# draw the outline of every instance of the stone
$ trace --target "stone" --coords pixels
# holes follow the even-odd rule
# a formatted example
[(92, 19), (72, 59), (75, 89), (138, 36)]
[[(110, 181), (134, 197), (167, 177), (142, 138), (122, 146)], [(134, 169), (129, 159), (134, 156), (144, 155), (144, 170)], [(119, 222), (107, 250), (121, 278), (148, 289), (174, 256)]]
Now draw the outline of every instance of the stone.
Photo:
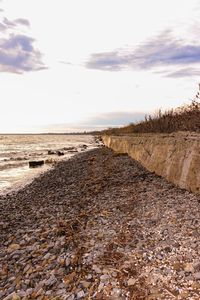
[(56, 152), (52, 150), (48, 150), (48, 155), (52, 155), (56, 154)]
[(68, 267), (69, 266), (71, 262), (70, 258), (66, 258), (65, 261), (65, 266)]
[(0, 291), (0, 299), (5, 299), (3, 297), (5, 296), (5, 292), (4, 291)]
[(13, 251), (18, 250), (20, 249), (20, 245), (18, 244), (13, 244), (9, 245), (8, 249), (9, 247), (9, 251)]
[(51, 257), (51, 253), (48, 252), (43, 258), (47, 260)]
[(65, 153), (59, 150), (55, 153), (59, 156), (63, 156), (64, 154)]
[(112, 276), (116, 278), (117, 276), (117, 272), (113, 271), (115, 272), (112, 272)]
[(105, 282), (109, 280), (110, 276), (106, 274), (100, 276), (100, 280), (103, 282)]
[(38, 167), (44, 165), (44, 160), (39, 160), (37, 161), (29, 161), (29, 168), (33, 168)]
[(71, 295), (70, 296), (65, 299), (67, 300), (74, 300), (75, 299), (75, 295), (73, 294)]
[(92, 268), (97, 274), (100, 274), (101, 273), (101, 269), (95, 265), (93, 265)]
[(82, 290), (78, 292), (77, 295), (77, 299), (80, 299), (84, 297), (85, 295), (84, 291)]
[(197, 273), (198, 272), (200, 271), (200, 262), (198, 262), (194, 264), (194, 269)]
[(196, 272), (198, 273), (194, 273), (193, 275), (196, 280), (200, 280), (200, 272)]
[(12, 297), (12, 300), (21, 300), (21, 296), (17, 294), (16, 295), (15, 291)]
[(12, 298), (15, 293), (14, 292), (8, 295), (4, 298), (2, 299), (5, 300), (12, 300)]
[(61, 295), (65, 295), (66, 291), (66, 289), (60, 289), (56, 291), (56, 295), (59, 295), (57, 296)]
[(26, 295), (28, 296), (32, 294), (33, 293), (33, 289), (31, 288), (30, 288), (26, 290)]
[(24, 290), (20, 290), (18, 293), (19, 298), (27, 297), (26, 296), (26, 292)]
[(65, 265), (65, 259), (62, 257), (58, 257), (58, 259), (57, 260), (60, 265), (63, 266)]
[(81, 283), (84, 288), (88, 288), (91, 284), (91, 282), (85, 281), (81, 281)]
[(122, 291), (120, 291), (122, 290), (118, 288), (114, 288), (112, 292), (112, 295), (118, 297), (116, 296), (120, 296)]
[(27, 265), (26, 265), (23, 272), (26, 273), (31, 267), (31, 265), (29, 264)]
[(55, 283), (56, 283), (57, 280), (55, 276), (53, 275), (50, 276), (50, 277), (45, 283), (46, 286), (51, 286)]
[(44, 294), (44, 292), (43, 288), (40, 288), (35, 294), (36, 297), (38, 297)]
[(135, 284), (137, 280), (133, 278), (130, 278), (127, 282), (128, 286), (132, 286), (135, 285)]
[(194, 271), (194, 267), (192, 263), (186, 263), (186, 264), (184, 268), (185, 273), (186, 272), (193, 273)]

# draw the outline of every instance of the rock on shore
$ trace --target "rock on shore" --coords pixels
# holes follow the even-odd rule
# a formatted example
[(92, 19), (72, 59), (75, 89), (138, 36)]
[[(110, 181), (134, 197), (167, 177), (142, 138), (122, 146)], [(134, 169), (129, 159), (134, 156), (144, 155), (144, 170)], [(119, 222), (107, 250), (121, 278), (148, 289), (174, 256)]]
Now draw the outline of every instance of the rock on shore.
[(200, 225), (200, 198), (186, 191), (177, 188), (154, 174), (147, 171), (139, 164), (127, 156), (118, 155), (106, 148), (98, 148), (79, 155), (67, 161), (60, 162), (51, 170), (42, 175), (20, 191), (0, 197), (0, 299), (42, 299), (66, 299), (70, 300), (83, 299), (184, 299), (200, 299)]

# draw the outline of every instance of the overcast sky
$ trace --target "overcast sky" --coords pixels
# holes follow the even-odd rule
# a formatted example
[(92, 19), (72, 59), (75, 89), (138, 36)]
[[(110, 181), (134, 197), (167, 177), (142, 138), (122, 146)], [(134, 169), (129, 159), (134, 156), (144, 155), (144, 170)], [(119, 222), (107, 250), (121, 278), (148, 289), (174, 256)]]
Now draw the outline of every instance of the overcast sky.
[(126, 124), (132, 121), (139, 120), (147, 113), (153, 112), (157, 109), (175, 107), (188, 102), (196, 93), (200, 75), (200, 6), (196, 0), (170, 0), (166, 1), (156, 0), (47, 0), (5, 0), (0, 3), (0, 132), (4, 132), (57, 130), (66, 131), (70, 127), (79, 127), (88, 128)]

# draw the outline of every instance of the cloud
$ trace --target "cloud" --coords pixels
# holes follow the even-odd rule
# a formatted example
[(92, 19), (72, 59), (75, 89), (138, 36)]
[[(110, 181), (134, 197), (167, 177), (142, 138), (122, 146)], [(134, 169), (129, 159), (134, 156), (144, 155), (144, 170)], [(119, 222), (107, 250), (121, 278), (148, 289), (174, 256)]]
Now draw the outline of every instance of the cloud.
[(129, 62), (127, 60), (127, 56), (120, 52), (122, 51), (115, 51), (111, 52), (94, 54), (93, 53), (89, 61), (87, 62), (86, 67), (92, 69), (96, 69), (110, 71), (119, 71), (129, 66)]
[[(111, 71), (134, 70), (151, 70), (156, 71), (156, 68), (165, 68), (171, 66), (183, 68), (184, 67), (189, 66), (189, 68), (185, 69), (185, 76), (189, 76), (194, 73), (194, 69), (190, 67), (200, 63), (200, 45), (198, 44), (186, 43), (182, 40), (173, 38), (169, 31), (165, 31), (160, 35), (156, 37), (137, 47), (132, 48), (120, 49), (115, 50), (110, 52), (98, 53), (92, 54), (89, 60), (86, 64), (86, 67), (90, 69), (94, 69)], [(177, 72), (176, 76), (178, 77), (182, 76), (181, 72)], [(172, 72), (172, 78), (176, 74)], [(167, 76), (171, 76), (168, 73)]]
[(70, 62), (66, 61), (59, 61), (60, 64), (69, 65), (67, 66), (72, 66), (74, 65)]
[(22, 18), (19, 18), (14, 21), (16, 25), (17, 24), (23, 25), (29, 27), (30, 26), (30, 22), (26, 19)]
[(170, 72), (165, 76), (170, 77), (178, 78), (183, 77), (196, 76), (200, 76), (200, 70), (195, 68), (183, 68), (177, 71), (174, 71)]
[(32, 38), (25, 34), (21, 34), (20, 27), (22, 26), (29, 27), (30, 25), (29, 21), (23, 18), (19, 18), (14, 20), (10, 20), (4, 17), (5, 18), (1, 18), (0, 27), (0, 31), (1, 35), (0, 40), (0, 72), (5, 72), (16, 73), (21, 74), (25, 72), (36, 71), (46, 69), (46, 67), (42, 61), (42, 55), (40, 51), (36, 49), (34, 45), (35, 39)]
[(20, 25), (26, 26), (28, 27), (30, 26), (30, 22), (26, 19), (22, 18), (20, 18), (13, 20), (8, 20), (8, 19), (4, 17), (2, 21), (2, 24), (5, 28), (7, 30), (13, 29), (19, 26)]
[(0, 32), (7, 30), (7, 26), (5, 24), (1, 23), (0, 24)]
[(18, 73), (20, 74), (24, 72), (41, 70), (46, 68), (41, 59), (42, 55), (38, 50), (33, 47), (34, 39), (29, 37), (25, 35), (10, 34), (8, 38), (4, 38), (0, 39), (0, 72), (5, 72)]
[(108, 127), (111, 126), (119, 126), (128, 124), (133, 122), (137, 122), (144, 119), (144, 118), (146, 114), (142, 112), (111, 112), (107, 113), (103, 113), (95, 116), (87, 120), (87, 124), (91, 125)]

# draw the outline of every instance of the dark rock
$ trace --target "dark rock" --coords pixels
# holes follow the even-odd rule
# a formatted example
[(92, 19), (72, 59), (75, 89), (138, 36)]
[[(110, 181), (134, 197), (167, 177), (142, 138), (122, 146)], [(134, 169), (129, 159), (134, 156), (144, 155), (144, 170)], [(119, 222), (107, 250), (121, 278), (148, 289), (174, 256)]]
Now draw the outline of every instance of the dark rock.
[(87, 149), (89, 147), (85, 144), (84, 144), (80, 146), (80, 148)]
[(63, 156), (64, 154), (65, 153), (59, 150), (55, 153), (59, 156)]
[(56, 152), (52, 150), (48, 150), (48, 155), (55, 155), (56, 153)]
[(76, 148), (74, 147), (64, 147), (63, 150), (67, 151), (74, 150)]
[(29, 161), (29, 168), (39, 167), (40, 166), (44, 165), (44, 160), (40, 160), (38, 161)]

